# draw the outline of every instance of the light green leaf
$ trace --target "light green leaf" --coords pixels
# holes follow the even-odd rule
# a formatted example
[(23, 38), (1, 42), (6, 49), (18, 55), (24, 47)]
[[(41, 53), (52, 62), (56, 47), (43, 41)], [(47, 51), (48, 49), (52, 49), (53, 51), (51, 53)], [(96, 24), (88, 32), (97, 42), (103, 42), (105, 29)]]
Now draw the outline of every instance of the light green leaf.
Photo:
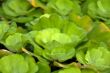
[(4, 57), (0, 59), (0, 72), (5, 73), (27, 73), (29, 68), (28, 65), (27, 61), (26, 63), (24, 57), (22, 55), (16, 54), (12, 54), (14, 55), (9, 55)]
[(25, 59), (27, 61), (29, 68), (29, 69), (27, 73), (36, 73), (37, 72), (39, 68), (34, 59), (35, 58), (33, 58), (30, 56), (26, 56)]
[(55, 12), (56, 12), (62, 15), (66, 15), (73, 10), (75, 13), (80, 13), (80, 7), (77, 1), (65, 0), (51, 0), (48, 4), (48, 12), (52, 12), (50, 13)]
[(73, 46), (69, 44), (69, 45), (64, 44), (66, 45), (59, 44), (61, 43), (57, 44), (59, 43), (55, 44), (57, 43), (51, 43), (49, 47), (49, 45), (45, 47), (49, 48), (47, 49), (45, 49), (43, 53), (43, 55), (46, 59), (51, 60), (57, 60), (61, 62), (65, 61), (72, 58), (75, 54), (75, 50)]
[(21, 33), (16, 33), (12, 35), (10, 35), (8, 36), (4, 44), (9, 50), (16, 52), (21, 51), (21, 49), (24, 45), (26, 40)]
[(72, 39), (74, 46), (75, 46), (84, 39), (85, 39), (85, 38), (87, 34), (83, 28), (82, 30), (82, 28), (77, 26), (76, 24), (68, 22), (70, 23), (68, 23), (69, 25), (64, 26), (63, 32), (69, 35)]
[(98, 73), (94, 71), (95, 70), (84, 68), (86, 69), (82, 69), (81, 72), (82, 73)]
[(76, 52), (76, 57), (79, 62), (83, 64), (87, 63), (86, 62), (85, 58), (85, 54), (87, 49), (83, 48), (84, 49), (78, 49)]
[(32, 24), (33, 24), (32, 29), (35, 30), (42, 30), (48, 28), (56, 28), (61, 29), (63, 25), (62, 21), (63, 22), (62, 20), (64, 19), (62, 17), (56, 14), (50, 14), (52, 15), (45, 14), (41, 16), (40, 15), (39, 20), (38, 18), (36, 22), (35, 20)]
[(76, 67), (68, 67), (70, 68), (66, 68), (59, 71), (58, 73), (81, 73), (80, 69)]
[(97, 69), (102, 71), (107, 69), (110, 68), (110, 61), (109, 63), (110, 52), (107, 48), (103, 47), (98, 47), (100, 48), (96, 48), (90, 49), (88, 50), (86, 56), (85, 54), (85, 58), (87, 62), (87, 64), (89, 64), (97, 68)]
[(51, 73), (51, 70), (48, 64), (44, 62), (37, 62), (37, 64), (39, 68), (38, 72), (36, 73)]
[(5, 35), (6, 32), (8, 31), (9, 27), (8, 23), (4, 21), (0, 21), (0, 40), (2, 40)]
[[(14, 16), (15, 18), (15, 16), (24, 15), (28, 13), (30, 11), (28, 10), (31, 6), (28, 1), (24, 0), (13, 0), (15, 1), (11, 0), (8, 0), (4, 2), (2, 8), (3, 6), (3, 9), (6, 15), (10, 16)], [(22, 3), (21, 4), (21, 2), (22, 2)]]
[(41, 31), (39, 31), (35, 38), (36, 42), (41, 44), (42, 43), (47, 43), (53, 41), (52, 38), (52, 36), (56, 33), (60, 33), (60, 30), (55, 28), (47, 28), (49, 29), (45, 29)]

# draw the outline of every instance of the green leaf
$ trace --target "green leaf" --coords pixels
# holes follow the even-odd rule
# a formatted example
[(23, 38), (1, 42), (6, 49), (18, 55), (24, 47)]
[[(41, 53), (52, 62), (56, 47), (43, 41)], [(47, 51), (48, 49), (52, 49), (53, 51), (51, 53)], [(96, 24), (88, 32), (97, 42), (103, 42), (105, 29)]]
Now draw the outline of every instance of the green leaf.
[(11, 10), (10, 9), (7, 4), (7, 3), (3, 4), (2, 5), (3, 11), (5, 15), (7, 15), (12, 18), (12, 17), (16, 17), (17, 16), (16, 13), (15, 13)]
[(76, 67), (68, 67), (70, 68), (66, 68), (59, 71), (58, 73), (81, 73), (80, 69)]
[(76, 24), (72, 23), (69, 22), (68, 24), (70, 25), (65, 25), (63, 31), (63, 32), (67, 34), (71, 37), (74, 44), (74, 46), (75, 46), (84, 39), (85, 39), (85, 38), (87, 34), (85, 30), (80, 27), (79, 28)]
[(2, 40), (5, 35), (6, 32), (8, 31), (9, 27), (8, 23), (4, 21), (0, 21), (0, 40)]
[(97, 48), (89, 49), (87, 52), (86, 56), (85, 54), (85, 58), (87, 62), (87, 64), (93, 65), (92, 66), (97, 68), (98, 70), (102, 71), (107, 69), (110, 68), (110, 63), (108, 58), (110, 57), (110, 52), (107, 48), (103, 47), (99, 47)]
[(62, 29), (63, 25), (64, 25), (63, 22), (63, 18), (57, 14), (51, 14), (49, 18), (50, 21), (52, 26), (55, 28)]
[(61, 31), (59, 29), (53, 28), (47, 28), (49, 29), (45, 29), (41, 31), (39, 31), (35, 38), (36, 42), (40, 44), (43, 43), (47, 43), (53, 41), (52, 36), (53, 35), (56, 33), (59, 33)]
[(39, 68), (39, 69), (37, 73), (51, 73), (51, 72), (50, 68), (48, 64), (44, 62), (37, 62), (37, 64)]
[(29, 68), (28, 72), (26, 73), (36, 73), (39, 69), (39, 68), (34, 59), (35, 58), (33, 58), (30, 56), (26, 56), (25, 59), (27, 61)]
[[(98, 4), (99, 10), (101, 12), (98, 12), (100, 16), (104, 17), (108, 17), (109, 18), (108, 14), (109, 15), (110, 14), (109, 11), (110, 13), (109, 5), (108, 1), (109, 3), (110, 1), (108, 0), (103, 1), (105, 0), (99, 0), (101, 1), (97, 1), (97, 6)], [(103, 14), (103, 15), (102, 16), (102, 14)]]
[[(5, 13), (6, 14), (9, 16), (13, 16), (16, 17), (14, 16), (24, 15), (28, 13), (30, 11), (28, 9), (32, 6), (27, 2), (29, 1), (23, 0), (13, 0), (15, 1), (11, 0), (6, 0), (3, 4), (3, 6), (2, 6)], [(22, 3), (21, 4), (21, 2), (22, 2)]]
[(85, 58), (85, 54), (87, 50), (88, 49), (84, 48), (82, 49), (78, 49), (76, 52), (76, 57), (79, 62), (83, 64), (87, 63), (86, 62)]
[(63, 18), (60, 16), (56, 14), (50, 14), (52, 15), (48, 14), (43, 14), (45, 15), (40, 16), (39, 20), (38, 18), (36, 22), (35, 20), (32, 24), (33, 25), (32, 28), (34, 30), (40, 30), (48, 28), (56, 28), (61, 29), (63, 25), (62, 21), (63, 23)]
[(97, 5), (94, 3), (97, 1), (95, 0), (95, 2), (89, 2), (88, 7), (88, 13), (91, 17), (96, 18), (97, 16), (96, 17), (97, 13)]
[(63, 44), (69, 43), (73, 43), (72, 42), (71, 38), (67, 35), (63, 33), (60, 33), (60, 30), (55, 28), (50, 28), (43, 30), (38, 32), (38, 33), (35, 38), (36, 40), (36, 42), (40, 43), (38, 44), (44, 43), (44, 44), (54, 41), (56, 41)]
[(29, 69), (27, 61), (26, 63), (25, 60), (23, 56), (18, 54), (12, 54), (14, 55), (9, 55), (1, 58), (0, 61), (0, 72), (5, 73), (27, 73), (28, 69)]
[(33, 20), (33, 17), (32, 16), (28, 16), (26, 17), (22, 16), (20, 17), (19, 17), (12, 19), (13, 21), (21, 23), (26, 23)]
[(0, 72), (5, 73), (36, 73), (38, 71), (38, 67), (34, 59), (30, 56), (25, 56), (23, 57), (22, 55), (18, 54), (10, 54), (12, 55), (5, 56), (0, 59)]
[(75, 35), (76, 35), (83, 38), (82, 36), (85, 36), (86, 34), (85, 30), (80, 27), (79, 28), (76, 24), (72, 23), (68, 23), (70, 24), (66, 26), (68, 27), (65, 26), (64, 33), (66, 33), (70, 35), (70, 36)]
[(98, 73), (94, 71), (95, 70), (84, 68), (86, 69), (82, 69), (81, 72), (82, 73)]
[(48, 4), (48, 12), (52, 12), (50, 13), (55, 12), (56, 12), (62, 15), (66, 15), (73, 10), (75, 13), (80, 13), (80, 7), (78, 3), (79, 2), (68, 0), (51, 0)]
[(25, 44), (26, 39), (25, 39), (21, 33), (16, 33), (12, 35), (9, 35), (5, 41), (4, 45), (10, 50), (14, 52), (22, 51), (21, 50), (21, 49)]
[[(55, 0), (54, 3), (56, 4), (54, 4), (56, 7), (56, 9), (58, 12), (65, 15), (66, 14), (71, 10), (73, 5), (72, 1), (68, 0)], [(69, 8), (66, 8), (67, 7)], [(57, 9), (58, 9), (59, 10), (57, 10)]]
[(54, 73), (58, 73), (58, 71), (53, 71), (55, 72), (51, 72)]
[(53, 40), (63, 44), (70, 43), (72, 43), (72, 39), (70, 38), (71, 37), (63, 33), (56, 33), (51, 36), (53, 36), (52, 39)]
[[(49, 20), (49, 18), (45, 17), (41, 17), (39, 20), (38, 24), (37, 24), (34, 26), (33, 26), (35, 29), (40, 30), (51, 27), (52, 26)], [(35, 27), (36, 25), (36, 28)]]
[(17, 24), (14, 22), (12, 22), (9, 26), (9, 28), (3, 37), (2, 42), (6, 41), (5, 40), (8, 36), (13, 34), (17, 32)]
[(53, 41), (53, 43), (46, 45), (46, 49), (44, 50), (43, 55), (46, 59), (50, 60), (54, 61), (52, 60), (57, 60), (61, 62), (63, 62), (67, 60), (72, 58), (75, 54), (75, 50), (73, 46), (71, 44), (67, 44), (63, 45), (59, 43), (55, 42), (55, 44)]
[(83, 7), (85, 8), (83, 9), (87, 12), (86, 13), (90, 14), (88, 15), (95, 19), (101, 19), (105, 21), (108, 19), (106, 18), (110, 18), (109, 14), (110, 16), (109, 2), (109, 0), (96, 0), (90, 1), (92, 0), (87, 0)]

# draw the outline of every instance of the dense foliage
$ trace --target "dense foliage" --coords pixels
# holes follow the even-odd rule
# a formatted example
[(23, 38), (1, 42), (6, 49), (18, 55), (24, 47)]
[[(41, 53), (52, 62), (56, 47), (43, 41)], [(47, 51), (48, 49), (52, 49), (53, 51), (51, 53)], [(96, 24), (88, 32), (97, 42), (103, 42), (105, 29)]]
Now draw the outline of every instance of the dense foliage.
[(110, 0), (0, 0), (0, 73), (110, 73), (110, 28), (109, 30), (110, 22)]

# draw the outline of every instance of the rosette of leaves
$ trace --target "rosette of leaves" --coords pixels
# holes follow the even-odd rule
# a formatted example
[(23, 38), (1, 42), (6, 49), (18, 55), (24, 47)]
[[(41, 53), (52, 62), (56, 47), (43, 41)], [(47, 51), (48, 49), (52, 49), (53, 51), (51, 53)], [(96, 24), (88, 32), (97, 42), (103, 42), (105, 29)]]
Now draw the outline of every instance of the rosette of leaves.
[(73, 1), (71, 0), (52, 0), (48, 2), (47, 7), (47, 12), (51, 13), (52, 12), (57, 13), (62, 15), (66, 15), (70, 13), (71, 11), (75, 11), (73, 12), (80, 14), (81, 13), (81, 9), (78, 1), (74, 0)]
[(21, 48), (24, 47), (27, 39), (25, 37), (23, 33), (19, 33), (22, 31), (19, 31), (17, 26), (15, 22), (13, 22), (10, 24), (6, 21), (0, 21), (0, 35), (1, 35), (0, 39), (0, 43), (6, 47), (8, 49), (13, 52), (16, 52), (21, 51)]
[[(34, 22), (35, 21), (31, 22), (32, 27), (31, 25), (31, 29), (35, 31), (37, 30), (35, 38), (36, 43), (42, 47), (40, 48), (43, 48), (44, 49), (43, 56), (46, 56), (44, 57), (50, 60), (53, 60), (64, 61), (69, 59), (73, 57), (74, 55), (74, 47), (78, 45), (78, 43), (82, 42), (82, 41), (86, 36), (86, 32), (83, 30), (85, 29), (83, 29), (72, 22), (70, 22), (64, 19), (60, 16), (56, 14), (51, 14), (53, 15), (44, 15), (42, 16)], [(63, 57), (64, 55), (65, 57), (65, 58)]]
[(19, 33), (15, 33), (13, 34), (8, 36), (4, 42), (4, 44), (10, 51), (17, 52), (21, 51), (22, 49), (25, 45), (27, 40), (26, 39), (23, 35), (24, 34)]
[[(79, 43), (77, 42), (81, 42), (81, 38), (79, 38), (80, 34), (77, 33), (77, 35), (74, 31), (73, 33), (68, 31), (65, 31), (65, 33), (62, 33), (59, 29), (55, 28), (49, 28), (39, 31), (38, 32), (36, 36), (35, 35), (35, 40), (39, 45), (43, 47), (44, 51), (43, 50), (42, 55), (47, 59), (53, 61), (53, 60), (57, 60), (61, 62), (65, 61), (72, 58), (73, 56), (74, 58), (75, 53), (75, 49), (74, 47)], [(72, 34), (74, 35), (71, 35)]]
[[(98, 19), (106, 20), (110, 18), (109, 14), (110, 16), (110, 11), (109, 6), (110, 0), (87, 0), (84, 5), (83, 8), (84, 12), (90, 15), (92, 17)], [(87, 11), (88, 12), (86, 12), (86, 11)]]
[(78, 42), (75, 42), (77, 46), (77, 43), (81, 42), (84, 38), (85, 39), (87, 33), (84, 29), (77, 25), (73, 22), (68, 21), (70, 20), (65, 20), (64, 18), (59, 15), (55, 14), (52, 14), (48, 15), (50, 14), (46, 14), (44, 15), (43, 15), (38, 19), (36, 21), (30, 22), (30, 24), (29, 28), (32, 30), (36, 30), (40, 31), (44, 29), (51, 28), (56, 28), (57, 29), (62, 33), (66, 34), (72, 38), (74, 38), (71, 40), (76, 41)]
[(110, 66), (109, 58), (110, 56), (110, 52), (107, 47), (105, 43), (100, 43), (100, 44), (96, 42), (92, 42), (91, 44), (89, 41), (89, 44), (84, 46), (84, 47), (81, 48), (77, 51), (76, 56), (77, 60), (85, 66), (85, 64), (87, 68), (90, 68), (100, 73), (100, 72), (103, 73), (109, 73), (110, 71), (109, 72)]
[(34, 59), (34, 58), (28, 55), (14, 54), (10, 54), (12, 55), (5, 56), (0, 59), (0, 72), (5, 73), (46, 73), (44, 72), (49, 73), (50, 73), (50, 69), (47, 63), (38, 61), (37, 64)]
[(6, 0), (4, 1), (3, 1), (1, 10), (2, 12), (1, 13), (1, 17), (11, 20), (17, 22), (23, 23), (28, 22), (32, 20), (33, 20), (34, 16), (35, 18), (37, 14), (34, 14), (38, 12), (35, 8), (33, 8), (29, 2), (27, 1), (29, 0)]
[(41, 46), (45, 49), (43, 50), (42, 55), (47, 59), (53, 61), (54, 60), (63, 61), (67, 60), (71, 58), (75, 55), (75, 50), (73, 46), (72, 45), (72, 39), (67, 35), (63, 33), (59, 33), (61, 32), (57, 29), (55, 28), (47, 28), (49, 29), (45, 29), (43, 30), (38, 32), (38, 33), (35, 37), (35, 41)]

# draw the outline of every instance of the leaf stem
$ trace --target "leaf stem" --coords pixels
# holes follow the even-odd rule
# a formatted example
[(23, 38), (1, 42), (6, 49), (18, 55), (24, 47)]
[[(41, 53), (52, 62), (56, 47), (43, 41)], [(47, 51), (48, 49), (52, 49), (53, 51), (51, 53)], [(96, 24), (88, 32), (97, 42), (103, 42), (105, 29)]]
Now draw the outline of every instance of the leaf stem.
[(35, 54), (31, 52), (24, 48), (22, 48), (22, 51), (27, 54), (35, 57), (39, 59), (38, 60), (41, 62), (45, 62), (47, 63), (49, 62), (45, 59), (44, 59), (38, 55)]

